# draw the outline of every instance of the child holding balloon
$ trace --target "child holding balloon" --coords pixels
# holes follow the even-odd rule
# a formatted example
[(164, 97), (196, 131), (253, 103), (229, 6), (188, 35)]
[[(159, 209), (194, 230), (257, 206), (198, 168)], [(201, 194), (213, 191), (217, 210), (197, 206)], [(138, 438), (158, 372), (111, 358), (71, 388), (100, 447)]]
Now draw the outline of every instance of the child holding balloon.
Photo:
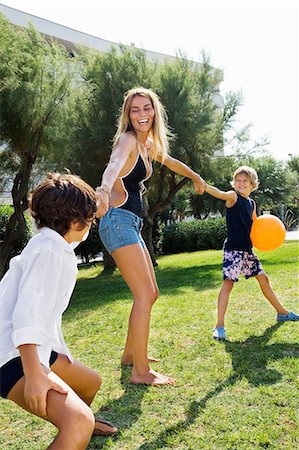
[(226, 211), (227, 233), (227, 238), (224, 244), (223, 269), (223, 283), (218, 298), (218, 321), (213, 333), (214, 338), (220, 340), (226, 340), (226, 332), (224, 326), (224, 319), (228, 304), (229, 298), (235, 282), (238, 281), (239, 275), (242, 273), (246, 279), (252, 277), (256, 278), (264, 295), (277, 312), (277, 322), (294, 321), (299, 321), (299, 315), (286, 310), (279, 301), (274, 292), (258, 258), (252, 251), (252, 243), (250, 238), (250, 234), (253, 221), (256, 217), (256, 208), (255, 203), (250, 197), (251, 192), (257, 189), (259, 183), (257, 174), (255, 169), (245, 166), (241, 166), (235, 172), (231, 183), (234, 189), (226, 192), (222, 191), (215, 187), (207, 184), (205, 188), (206, 192), (214, 197), (225, 201)]

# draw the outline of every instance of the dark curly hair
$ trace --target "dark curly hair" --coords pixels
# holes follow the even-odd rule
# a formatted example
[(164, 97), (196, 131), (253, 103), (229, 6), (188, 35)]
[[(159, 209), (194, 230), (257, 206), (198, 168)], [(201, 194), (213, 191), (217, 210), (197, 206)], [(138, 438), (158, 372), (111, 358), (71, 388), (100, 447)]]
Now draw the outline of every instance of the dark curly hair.
[(67, 233), (70, 228), (71, 223), (78, 223), (83, 228), (87, 225), (87, 221), (94, 217), (97, 207), (95, 190), (79, 177), (71, 174), (49, 173), (47, 177), (33, 192), (29, 203), (32, 215), (35, 220), (37, 228), (48, 227), (54, 230), (63, 236)]

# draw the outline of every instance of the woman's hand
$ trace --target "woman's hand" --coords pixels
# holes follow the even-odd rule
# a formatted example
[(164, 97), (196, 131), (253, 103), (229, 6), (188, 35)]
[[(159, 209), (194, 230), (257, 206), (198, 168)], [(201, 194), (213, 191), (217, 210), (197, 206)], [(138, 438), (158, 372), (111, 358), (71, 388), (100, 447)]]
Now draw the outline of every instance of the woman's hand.
[(104, 190), (101, 187), (96, 189), (98, 207), (96, 213), (96, 217), (99, 218), (105, 215), (107, 212), (109, 208), (109, 203), (110, 195), (108, 191)]
[(206, 187), (206, 183), (204, 179), (199, 175), (197, 173), (197, 175), (196, 179), (192, 180), (194, 181), (194, 188), (196, 193), (200, 195), (202, 195), (205, 191)]

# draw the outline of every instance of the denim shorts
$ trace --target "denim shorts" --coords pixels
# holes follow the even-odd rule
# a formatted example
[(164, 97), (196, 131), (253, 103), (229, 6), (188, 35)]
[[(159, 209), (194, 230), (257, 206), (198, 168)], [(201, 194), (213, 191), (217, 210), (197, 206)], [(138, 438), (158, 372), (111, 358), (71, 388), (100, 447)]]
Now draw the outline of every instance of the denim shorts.
[(242, 274), (247, 279), (253, 277), (257, 275), (261, 275), (265, 273), (261, 264), (257, 256), (252, 252), (243, 251), (235, 250), (224, 250), (223, 261), (223, 279), (226, 280), (238, 281), (239, 275)]
[(141, 235), (141, 231), (143, 224), (143, 220), (137, 215), (129, 210), (111, 207), (108, 211), (100, 220), (99, 229), (99, 234), (102, 242), (106, 249), (110, 254), (119, 248), (134, 244), (140, 244), (144, 249), (145, 244)]

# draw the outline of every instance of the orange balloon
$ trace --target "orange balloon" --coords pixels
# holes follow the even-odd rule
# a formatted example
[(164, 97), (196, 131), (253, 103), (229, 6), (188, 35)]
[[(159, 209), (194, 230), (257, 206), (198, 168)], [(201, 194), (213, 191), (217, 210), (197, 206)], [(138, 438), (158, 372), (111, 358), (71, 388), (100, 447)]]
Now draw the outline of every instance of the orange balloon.
[(264, 251), (270, 251), (275, 249), (282, 245), (285, 239), (286, 231), (283, 222), (277, 217), (273, 215), (269, 214), (265, 214), (258, 217), (254, 220), (252, 226), (250, 236), (253, 245), (256, 249)]

